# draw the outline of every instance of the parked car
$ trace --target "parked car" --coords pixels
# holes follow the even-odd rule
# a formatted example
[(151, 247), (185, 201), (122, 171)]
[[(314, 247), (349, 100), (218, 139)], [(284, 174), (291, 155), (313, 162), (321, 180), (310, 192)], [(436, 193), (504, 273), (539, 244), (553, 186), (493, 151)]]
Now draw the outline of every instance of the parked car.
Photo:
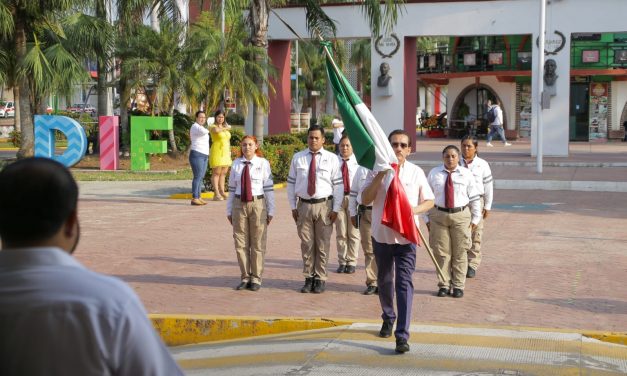
[(96, 113), (96, 109), (91, 105), (90, 104), (76, 103), (78, 104), (73, 104), (73, 105), (66, 108), (66, 111), (73, 113), (78, 113), (85, 112), (93, 115), (94, 114)]
[(14, 111), (15, 111), (14, 105), (14, 101), (0, 101), (0, 117), (5, 117), (3, 118), (10, 117), (14, 117), (15, 115)]

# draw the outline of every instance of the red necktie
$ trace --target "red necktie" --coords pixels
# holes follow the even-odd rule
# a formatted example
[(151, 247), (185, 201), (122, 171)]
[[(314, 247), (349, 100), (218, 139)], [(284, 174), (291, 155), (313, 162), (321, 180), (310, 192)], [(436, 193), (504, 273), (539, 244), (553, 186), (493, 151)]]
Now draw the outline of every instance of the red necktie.
[(344, 194), (346, 194), (350, 193), (350, 177), (347, 163), (348, 161), (349, 160), (344, 160), (344, 162), (342, 166), (342, 173), (344, 189)]
[(316, 187), (316, 156), (317, 152), (311, 152), (311, 160), (308, 175), (308, 181), (307, 192), (310, 197), (312, 197), (315, 195)]
[(452, 172), (447, 171), (448, 175), (445, 188), (445, 202), (446, 208), (453, 208), (455, 207), (454, 202), (454, 190), (452, 178)]
[(242, 202), (248, 202), (253, 201), (252, 189), (250, 173), (250, 167), (251, 162), (247, 161), (244, 162), (245, 166), (242, 172), (241, 181), (241, 193), (240, 197)]

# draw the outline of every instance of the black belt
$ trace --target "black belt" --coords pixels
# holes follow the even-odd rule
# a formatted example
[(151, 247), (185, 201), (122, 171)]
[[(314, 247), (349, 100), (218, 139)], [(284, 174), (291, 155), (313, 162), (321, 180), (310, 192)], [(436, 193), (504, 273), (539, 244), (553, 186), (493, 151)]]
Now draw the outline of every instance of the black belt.
[[(264, 197), (264, 195), (256, 195), (258, 196), (253, 196), (253, 200), (258, 199), (263, 199)], [(241, 195), (237, 195), (236, 193), (235, 198), (240, 199), (241, 199)]]
[(365, 206), (360, 204), (359, 206), (359, 210), (372, 210), (372, 206)]
[(315, 204), (324, 202), (333, 199), (333, 196), (328, 196), (330, 197), (315, 199), (304, 199), (299, 197), (299, 200), (305, 203), (311, 204)]
[(451, 208), (447, 208), (436, 206), (437, 209), (444, 212), (451, 213), (457, 213), (463, 211), (466, 207), (467, 206)]

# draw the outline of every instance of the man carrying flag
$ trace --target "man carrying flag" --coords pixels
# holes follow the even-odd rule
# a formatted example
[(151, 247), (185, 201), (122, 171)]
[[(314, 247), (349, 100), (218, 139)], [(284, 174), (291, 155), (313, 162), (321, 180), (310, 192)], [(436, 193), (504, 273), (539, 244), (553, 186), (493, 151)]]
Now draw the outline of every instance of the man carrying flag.
[[(417, 215), (427, 212), (434, 204), (434, 195), (422, 169), (406, 160), (411, 151), (410, 136), (402, 130), (395, 130), (388, 136), (399, 164), (393, 164), (394, 170), (391, 174), (387, 171), (371, 172), (366, 179), (362, 192), (363, 202), (372, 202), (372, 226), (371, 230), (375, 257), (378, 268), (377, 280), (383, 323), (379, 334), (382, 338), (391, 336), (395, 320), (396, 352), (401, 353), (409, 351), (408, 341), (414, 288), (412, 278), (415, 267), (417, 241), (409, 239), (398, 231), (398, 222), (394, 227), (390, 221), (399, 221), (403, 217), (409, 218), (415, 227), (418, 222)], [(402, 215), (399, 201), (403, 199), (403, 193), (410, 206), (412, 215)], [(395, 292), (398, 317), (394, 310), (394, 298)], [(398, 190), (394, 190), (395, 179)], [(390, 207), (395, 213), (391, 213)]]

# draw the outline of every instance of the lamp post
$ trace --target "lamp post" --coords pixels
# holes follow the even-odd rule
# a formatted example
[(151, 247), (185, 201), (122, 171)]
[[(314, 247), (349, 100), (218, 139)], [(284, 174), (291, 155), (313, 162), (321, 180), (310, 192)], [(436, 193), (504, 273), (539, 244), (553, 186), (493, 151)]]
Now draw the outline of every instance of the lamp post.
[(546, 0), (540, 0), (540, 27), (538, 47), (539, 48), (538, 59), (537, 79), (538, 87), (538, 93), (537, 118), (537, 163), (536, 170), (540, 175), (543, 171), (543, 121), (542, 117), (543, 105), (544, 79), (543, 81), (544, 69), (545, 47), (545, 34), (546, 4)]

